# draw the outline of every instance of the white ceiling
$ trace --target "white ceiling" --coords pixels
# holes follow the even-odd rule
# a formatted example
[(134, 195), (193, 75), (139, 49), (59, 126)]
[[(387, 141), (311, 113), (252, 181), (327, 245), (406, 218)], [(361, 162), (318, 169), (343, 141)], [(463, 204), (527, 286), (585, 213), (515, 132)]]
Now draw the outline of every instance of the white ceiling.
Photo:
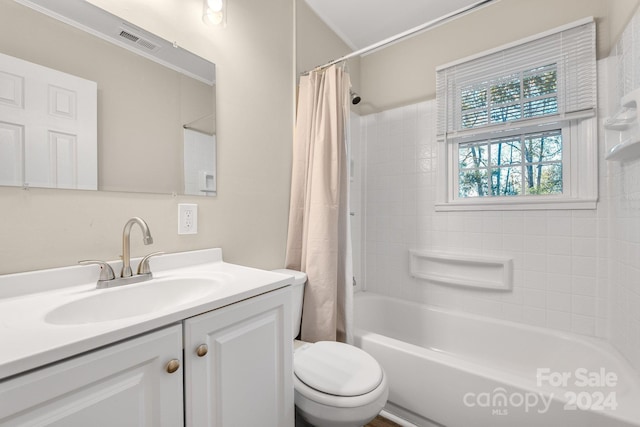
[(355, 51), (366, 47), (385, 39), (470, 5), (479, 1), (477, 0), (334, 0), (305, 0), (320, 18), (348, 45)]

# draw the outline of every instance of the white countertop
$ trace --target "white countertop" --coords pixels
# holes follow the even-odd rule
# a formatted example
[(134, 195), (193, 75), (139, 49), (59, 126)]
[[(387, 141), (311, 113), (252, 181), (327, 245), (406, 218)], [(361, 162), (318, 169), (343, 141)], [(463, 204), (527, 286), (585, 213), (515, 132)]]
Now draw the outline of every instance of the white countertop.
[[(46, 323), (45, 318), (48, 312), (61, 305), (103, 290), (96, 291), (99, 268), (95, 266), (77, 266), (0, 276), (0, 380), (14, 375), (168, 325), (179, 322), (184, 319), (292, 284), (292, 277), (272, 272), (226, 263), (222, 259), (222, 251), (217, 248), (197, 251), (165, 255), (151, 259), (151, 269), (155, 278), (174, 277), (185, 277), (220, 278), (226, 284), (211, 294), (184, 304), (151, 313), (110, 321), (83, 324), (61, 325)], [(114, 270), (118, 275), (120, 262), (113, 262)], [(133, 267), (138, 262), (132, 260)], [(108, 289), (110, 293), (118, 289)]]

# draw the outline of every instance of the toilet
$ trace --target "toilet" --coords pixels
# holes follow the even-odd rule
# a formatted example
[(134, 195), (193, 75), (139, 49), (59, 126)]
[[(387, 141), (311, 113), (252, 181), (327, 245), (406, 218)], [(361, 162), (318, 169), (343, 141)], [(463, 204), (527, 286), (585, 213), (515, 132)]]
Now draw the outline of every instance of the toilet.
[[(296, 425), (307, 423), (313, 426), (330, 427), (353, 427), (365, 425), (379, 414), (388, 399), (388, 384), (383, 369), (373, 357), (361, 349), (344, 343), (324, 341), (313, 343), (307, 343), (296, 340), (294, 344), (294, 378), (296, 417)], [(307, 277), (305, 273), (291, 270), (276, 270), (276, 272), (294, 277), (292, 293), (293, 297), (292, 312), (293, 337), (297, 337), (300, 331), (304, 289)], [(298, 422), (301, 417), (305, 422)]]

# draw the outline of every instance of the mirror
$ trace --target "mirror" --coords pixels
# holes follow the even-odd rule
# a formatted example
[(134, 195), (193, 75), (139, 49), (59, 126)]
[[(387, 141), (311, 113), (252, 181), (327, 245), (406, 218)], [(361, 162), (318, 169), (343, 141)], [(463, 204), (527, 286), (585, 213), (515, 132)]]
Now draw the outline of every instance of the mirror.
[[(97, 177), (97, 190), (175, 194), (215, 195), (216, 184), (215, 133), (215, 64), (195, 55), (82, 0), (51, 1), (47, 0), (0, 0), (0, 54), (65, 75), (69, 75), (94, 84), (95, 101), (82, 101), (68, 96), (70, 91), (64, 88), (43, 102), (51, 108), (56, 107), (57, 116), (86, 114), (96, 116), (94, 134), (94, 172), (83, 171), (93, 163), (78, 154), (92, 149), (80, 149), (74, 134), (61, 125), (36, 138), (38, 144), (30, 144), (28, 136), (34, 134), (29, 126), (2, 115), (2, 102), (8, 95), (20, 92), (12, 81), (0, 79), (0, 184), (5, 186), (9, 169), (22, 177), (11, 185), (52, 186), (44, 175), (56, 175), (61, 188), (96, 188), (96, 185), (72, 185), (71, 173), (64, 172), (65, 168)], [(12, 168), (6, 158), (23, 156), (22, 172), (18, 166)], [(15, 81), (17, 72), (4, 72)], [(57, 123), (65, 123), (66, 117), (56, 117)], [(95, 113), (91, 113), (91, 102), (95, 104)], [(14, 141), (24, 141), (21, 149)], [(92, 119), (81, 119), (83, 126)], [(39, 121), (34, 127), (43, 127)]]

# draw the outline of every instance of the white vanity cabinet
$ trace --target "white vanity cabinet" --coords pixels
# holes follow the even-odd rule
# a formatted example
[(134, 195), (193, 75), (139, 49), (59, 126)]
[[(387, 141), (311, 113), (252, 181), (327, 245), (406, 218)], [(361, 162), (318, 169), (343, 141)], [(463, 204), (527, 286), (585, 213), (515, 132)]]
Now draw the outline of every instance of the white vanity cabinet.
[(79, 426), (118, 426), (173, 427), (183, 425), (182, 327), (178, 324), (97, 350), (0, 382), (0, 426), (58, 426), (62, 427)]
[(292, 366), (291, 295), (288, 287), (188, 319), (184, 321), (185, 379), (185, 395), (186, 399), (185, 418), (187, 427), (243, 427), (250, 426), (273, 427), (294, 427), (294, 416)]
[(0, 381), (0, 427), (31, 426), (83, 427), (177, 427), (185, 425), (192, 427), (293, 427), (294, 421), (290, 287), (284, 287), (185, 319), (181, 322)]
[(0, 427), (34, 426), (79, 427), (294, 427), (293, 344), (291, 321), (291, 278), (281, 274), (223, 262), (220, 247), (154, 257), (153, 280), (106, 289), (96, 289), (97, 269), (83, 266), (75, 266), (0, 276)]

